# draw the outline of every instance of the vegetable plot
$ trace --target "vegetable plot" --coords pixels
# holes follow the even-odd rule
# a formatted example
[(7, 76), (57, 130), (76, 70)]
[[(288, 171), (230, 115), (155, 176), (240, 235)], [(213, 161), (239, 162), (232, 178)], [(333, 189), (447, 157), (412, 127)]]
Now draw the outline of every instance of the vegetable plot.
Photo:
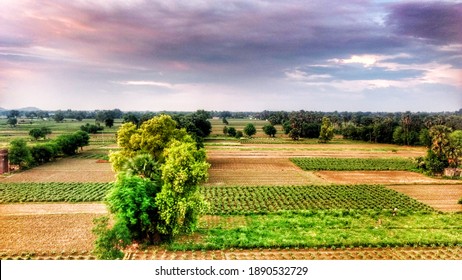
[(290, 158), (291, 161), (304, 170), (323, 170), (340, 171), (363, 170), (368, 170), (379, 171), (383, 170), (408, 171), (416, 170), (416, 165), (411, 159), (401, 158), (329, 158), (314, 158), (306, 157), (304, 158)]
[(400, 211), (434, 211), (434, 209), (407, 196), (379, 185), (331, 185), (327, 186), (300, 186), (284, 187), (280, 186), (244, 187), (240, 186), (230, 187), (206, 187), (202, 188), (202, 192), (210, 206), (208, 214), (219, 215), (263, 214), (287, 210), (295, 211), (302, 210), (330, 210), (334, 209), (349, 210), (361, 210), (390, 211), (396, 208)]
[(112, 183), (75, 183), (53, 182), (51, 183), (6, 183), (0, 184), (0, 203), (29, 202), (79, 202), (102, 201), (108, 191), (112, 187)]

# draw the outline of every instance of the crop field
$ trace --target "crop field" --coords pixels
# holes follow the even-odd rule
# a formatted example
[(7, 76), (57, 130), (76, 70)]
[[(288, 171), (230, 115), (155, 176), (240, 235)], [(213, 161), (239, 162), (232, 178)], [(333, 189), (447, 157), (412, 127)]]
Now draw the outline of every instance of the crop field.
[[(269, 138), (261, 131), (265, 121), (231, 119), (229, 125), (241, 131), (248, 122), (254, 123), (258, 134), (251, 139), (238, 139), (223, 137), (221, 120), (212, 120), (213, 129), (211, 137), (204, 142), (210, 164), (208, 181), (199, 188), (210, 206), (206, 215), (200, 219), (198, 231), (191, 235), (186, 235), (167, 245), (126, 249), (125, 259), (198, 259), (221, 260), (254, 259), (270, 260), (277, 259), (296, 260), (311, 259), (391, 259), (460, 260), (462, 256), (462, 214), (462, 205), (456, 203), (462, 196), (462, 181), (433, 178), (411, 171), (412, 158), (425, 155), (425, 148), (359, 142), (336, 138), (328, 144), (320, 144), (315, 140), (293, 141), (282, 135), (280, 126), (276, 138)], [(60, 159), (26, 171), (12, 173), (0, 177), (0, 259), (95, 259), (91, 252), (94, 238), (92, 231), (94, 218), (108, 214), (103, 199), (116, 176), (107, 160), (108, 151), (115, 150), (115, 128), (98, 135), (93, 135), (91, 145), (74, 157)], [(27, 135), (27, 129), (19, 130), (0, 128), (0, 143), (19, 135)], [(52, 137), (79, 127), (83, 123), (68, 122), (55, 125)], [(296, 165), (308, 160), (312, 162), (302, 168)]]
[(108, 191), (112, 186), (112, 183), (71, 183), (56, 182), (52, 183), (0, 183), (0, 203), (29, 202), (83, 202), (102, 201)]
[(416, 168), (416, 164), (412, 160), (403, 158), (291, 158), (291, 161), (304, 170), (330, 170), (335, 171), (358, 170), (412, 170)]
[(432, 208), (405, 195), (378, 185), (338, 185), (318, 186), (313, 185), (309, 186), (293, 186), (247, 187), (238, 186), (234, 187), (207, 187), (202, 189), (206, 199), (211, 205), (209, 214), (216, 215), (222, 215), (263, 214), (290, 210), (294, 211), (307, 210), (327, 210), (331, 209), (352, 210), (359, 210), (392, 211), (392, 209), (397, 208), (401, 211), (433, 211)]

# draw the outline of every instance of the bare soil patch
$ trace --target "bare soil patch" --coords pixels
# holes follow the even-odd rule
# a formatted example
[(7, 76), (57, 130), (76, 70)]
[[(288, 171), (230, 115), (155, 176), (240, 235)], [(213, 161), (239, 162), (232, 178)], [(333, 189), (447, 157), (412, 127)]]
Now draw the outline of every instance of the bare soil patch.
[(418, 147), (406, 147), (393, 145), (379, 144), (290, 144), (245, 144), (237, 146), (235, 145), (225, 146), (211, 146), (207, 147), (207, 153), (210, 158), (280, 158), (303, 157), (326, 157), (371, 158), (400, 157), (413, 158), (425, 155), (425, 149)]
[(459, 182), (452, 180), (444, 180), (431, 178), (419, 173), (404, 171), (316, 171), (314, 174), (327, 181), (338, 184), (456, 184)]
[(268, 186), (281, 185), (279, 186), (288, 185), (326, 184), (326, 181), (314, 175), (313, 172), (307, 172), (300, 169), (288, 159), (284, 158), (230, 158), (210, 157), (208, 160), (212, 167), (209, 170), (209, 179), (205, 186), (210, 185), (220, 186), (221, 185), (236, 185), (247, 186), (264, 185)]
[(462, 185), (393, 185), (387, 187), (394, 190), (405, 194), (428, 205), (429, 205), (438, 210), (445, 212), (462, 212), (462, 204), (458, 204), (458, 200), (462, 197)]
[(21, 172), (11, 174), (7, 176), (0, 177), (0, 182), (110, 182), (115, 181), (115, 173), (112, 171), (110, 163), (101, 163), (94, 159), (64, 158), (56, 161), (39, 166), (32, 169)]
[(93, 243), (95, 238), (91, 231), (93, 227), (93, 219), (102, 215), (100, 214), (49, 214), (47, 215), (39, 214), (37, 215), (0, 215), (0, 252), (3, 254), (19, 254), (22, 252), (62, 252), (64, 251), (70, 254), (74, 252), (91, 251), (93, 247)]

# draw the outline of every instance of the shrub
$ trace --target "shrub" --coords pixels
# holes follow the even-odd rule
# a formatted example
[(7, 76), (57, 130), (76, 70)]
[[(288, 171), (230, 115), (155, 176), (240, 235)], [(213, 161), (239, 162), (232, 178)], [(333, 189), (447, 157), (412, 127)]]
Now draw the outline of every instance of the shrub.
[(117, 223), (110, 229), (108, 225), (110, 219), (106, 216), (94, 219), (95, 227), (91, 230), (97, 237), (95, 241), (95, 246), (93, 252), (98, 259), (108, 260), (119, 259), (123, 258), (124, 254), (121, 249), (125, 248), (130, 243), (131, 239), (131, 235), (129, 231), (124, 224)]
[(93, 124), (90, 125), (88, 122), (86, 125), (83, 125), (79, 128), (83, 131), (88, 133), (95, 134), (99, 131), (101, 131), (105, 128), (101, 126), (100, 126), (99, 122), (97, 125)]
[(31, 153), (35, 163), (40, 164), (45, 163), (50, 161), (55, 157), (57, 156), (58, 152), (58, 148), (57, 144), (53, 143), (48, 143), (44, 144), (41, 144), (31, 147)]
[(237, 132), (235, 128), (233, 127), (229, 127), (227, 130), (227, 134), (231, 137), (235, 137)]
[(32, 155), (30, 150), (27, 146), (26, 141), (23, 139), (16, 139), (11, 141), (9, 151), (9, 162), (14, 165), (18, 165), (20, 168), (24, 168), (28, 167), (32, 164), (33, 160)]
[(444, 155), (438, 156), (433, 150), (429, 149), (425, 158), (425, 168), (430, 172), (433, 174), (441, 174), (448, 165), (448, 162)]

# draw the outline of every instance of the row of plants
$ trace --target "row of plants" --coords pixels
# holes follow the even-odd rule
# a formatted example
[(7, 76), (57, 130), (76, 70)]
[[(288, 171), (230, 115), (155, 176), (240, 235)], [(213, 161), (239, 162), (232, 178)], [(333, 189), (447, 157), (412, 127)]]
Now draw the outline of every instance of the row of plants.
[(315, 186), (311, 185), (307, 186), (241, 186), (227, 187), (219, 186), (205, 187), (201, 188), (201, 192), (210, 205), (208, 214), (215, 215), (235, 215), (272, 213), (287, 210), (297, 211), (312, 210), (346, 209), (388, 211), (392, 212), (395, 208), (399, 211), (435, 211), (431, 207), (396, 191), (388, 189), (383, 186), (377, 185), (341, 185)]
[(79, 183), (73, 182), (69, 183), (61, 182), (36, 183), (29, 182), (27, 183), (0, 183), (0, 203), (31, 202), (85, 202), (102, 201), (113, 184), (111, 183)]
[(394, 157), (392, 158), (323, 158), (305, 157), (303, 158), (290, 158), (291, 161), (304, 170), (330, 170), (334, 171), (369, 170), (379, 171), (384, 170), (399, 170), (412, 171), (417, 169), (416, 163), (412, 159)]
[[(432, 208), (405, 195), (378, 185), (332, 185), (328, 186), (294, 186), (290, 187), (270, 186), (245, 187), (241, 186), (229, 187), (217, 186), (200, 188), (200, 192), (209, 204), (207, 214), (216, 215), (243, 214), (256, 214), (271, 213), (288, 210), (294, 211), (340, 209), (372, 210), (392, 212), (396, 207), (399, 212), (418, 211), (434, 211)], [(57, 183), (51, 182), (49, 183), (0, 183), (0, 203), (29, 202), (46, 202), (67, 201), (71, 202), (88, 201), (103, 201), (113, 183)]]
[(431, 247), (438, 246), (457, 247), (462, 246), (462, 237), (460, 233), (462, 229), (462, 214), (410, 213), (393, 216), (387, 213), (372, 211), (367, 212), (351, 210), (347, 211), (333, 210), (327, 211), (284, 212), (262, 215), (251, 215), (245, 216), (245, 224), (234, 225), (228, 224), (222, 226), (218, 225), (208, 228), (201, 228), (199, 232), (202, 237), (191, 240), (182, 240), (174, 242), (169, 248), (179, 250), (219, 249), (240, 248), (244, 249), (261, 248), (375, 248), (402, 247)]

